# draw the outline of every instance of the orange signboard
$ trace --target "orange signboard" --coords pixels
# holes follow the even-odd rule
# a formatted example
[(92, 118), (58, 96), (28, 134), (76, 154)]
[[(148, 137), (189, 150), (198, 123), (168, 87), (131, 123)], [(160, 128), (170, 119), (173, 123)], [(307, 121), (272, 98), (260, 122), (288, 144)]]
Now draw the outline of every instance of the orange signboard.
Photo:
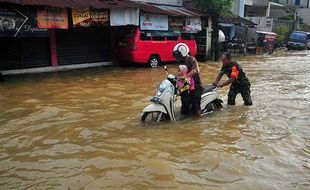
[(61, 8), (42, 7), (41, 7), (37, 9), (38, 27), (39, 28), (51, 28), (68, 29), (68, 17), (67, 10), (62, 8)]
[(93, 26), (107, 26), (109, 22), (109, 15), (108, 10), (104, 9), (91, 9), (88, 8), (84, 9), (72, 9), (72, 12), (73, 26), (77, 27), (80, 26), (86, 27)]

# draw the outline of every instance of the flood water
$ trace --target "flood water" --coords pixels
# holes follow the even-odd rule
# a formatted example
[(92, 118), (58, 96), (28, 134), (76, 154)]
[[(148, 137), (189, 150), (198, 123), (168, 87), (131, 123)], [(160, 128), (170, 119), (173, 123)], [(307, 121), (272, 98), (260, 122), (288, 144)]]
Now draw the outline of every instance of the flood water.
[[(154, 69), (140, 68), (98, 68), (54, 73), (6, 77), (6, 83), (0, 83), (0, 189), (182, 189), (256, 189), (310, 189), (310, 51), (286, 52), (271, 56), (252, 56), (238, 59), (252, 84), (252, 97), (254, 106), (244, 108), (242, 98), (238, 95), (235, 107), (226, 107), (228, 86), (220, 91), (225, 104), (223, 109), (200, 119), (189, 118), (176, 122), (144, 126), (139, 121), (143, 109), (155, 93), (157, 85), (165, 78), (165, 74), (161, 68)], [(204, 84), (213, 83), (221, 64), (200, 63)], [(177, 65), (168, 65), (170, 71), (176, 71)]]

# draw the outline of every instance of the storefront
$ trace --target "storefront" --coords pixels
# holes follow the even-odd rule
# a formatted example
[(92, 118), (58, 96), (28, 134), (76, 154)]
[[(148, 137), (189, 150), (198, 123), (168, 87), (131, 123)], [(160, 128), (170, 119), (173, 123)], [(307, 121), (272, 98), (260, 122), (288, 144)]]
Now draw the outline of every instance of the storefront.
[(188, 33), (195, 33), (201, 30), (201, 22), (200, 18), (201, 14), (179, 6), (158, 5), (134, 2), (126, 0), (113, 3), (102, 1), (99, 2), (94, 0), (87, 1), (61, 1), (57, 2), (49, 1), (30, 1), (29, 5), (25, 5), (24, 1), (17, 2), (12, 0), (5, 0), (9, 3), (0, 3), (0, 39), (2, 56), (1, 67), (2, 70), (13, 70), (43, 67), (52, 67), (54, 71), (58, 67), (94, 63), (111, 63), (112, 58), (118, 56), (117, 54), (113, 55), (114, 46), (113, 37), (115, 34), (115, 27), (124, 27), (131, 25), (138, 27), (142, 27), (141, 30), (157, 30), (156, 28), (147, 26), (140, 26), (141, 19), (147, 20), (150, 14), (158, 18), (155, 23), (165, 22), (165, 27), (158, 30), (172, 31), (176, 31)]
[(2, 57), (1, 58), (1, 69), (4, 70), (20, 69), (40, 67), (51, 66), (50, 59), (49, 34), (47, 29), (38, 29), (35, 18), (36, 13), (36, 9), (32, 7), (28, 6), (15, 6), (12, 8), (11, 6), (3, 5), (0, 9), (0, 39), (1, 49), (0, 49)]
[(107, 9), (79, 9), (55, 8), (44, 6), (26, 6), (4, 3), (0, 5), (0, 25), (1, 61), (1, 71), (27, 69), (32, 68), (71, 65), (90, 63), (100, 63), (107, 62), (111, 60), (109, 17), (109, 13)]
[(73, 17), (72, 18), (72, 26), (67, 30), (56, 30), (56, 45), (57, 49), (58, 65), (68, 65), (89, 63), (104, 62), (111, 60), (110, 36), (109, 21), (109, 14), (108, 10), (104, 9), (93, 9), (87, 8), (85, 9), (72, 9), (69, 18)]

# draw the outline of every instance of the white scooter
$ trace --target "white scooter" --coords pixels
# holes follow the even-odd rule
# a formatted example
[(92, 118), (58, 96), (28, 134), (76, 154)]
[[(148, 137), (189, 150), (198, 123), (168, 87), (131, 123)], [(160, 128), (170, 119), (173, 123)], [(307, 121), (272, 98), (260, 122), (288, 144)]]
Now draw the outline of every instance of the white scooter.
[[(141, 121), (144, 122), (154, 121), (158, 122), (166, 120), (176, 121), (175, 109), (175, 105), (177, 93), (176, 88), (177, 80), (174, 75), (168, 73), (166, 65), (165, 70), (167, 74), (167, 79), (162, 82), (159, 86), (157, 90), (157, 94), (151, 100), (151, 104), (144, 108), (142, 118), (141, 116)], [(207, 85), (209, 86), (204, 87), (201, 97), (201, 103), (202, 115), (208, 114), (213, 112), (214, 110), (222, 108), (222, 104), (223, 102), (219, 96), (217, 92), (217, 87), (211, 85)]]

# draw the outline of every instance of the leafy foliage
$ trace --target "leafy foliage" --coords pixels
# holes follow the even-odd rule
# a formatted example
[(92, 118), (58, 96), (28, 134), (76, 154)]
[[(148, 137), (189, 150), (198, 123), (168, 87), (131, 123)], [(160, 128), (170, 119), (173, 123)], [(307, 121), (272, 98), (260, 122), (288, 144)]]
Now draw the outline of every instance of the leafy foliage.
[(204, 11), (210, 14), (215, 15), (225, 15), (225, 13), (229, 13), (228, 12), (231, 8), (232, 4), (232, 0), (193, 0), (193, 3), (195, 7)]
[(294, 15), (285, 15), (287, 16), (283, 16), (278, 19), (282, 20), (294, 20)]
[(289, 28), (285, 27), (280, 27), (276, 29), (277, 37), (276, 36), (276, 41), (280, 44), (284, 43), (289, 34)]

